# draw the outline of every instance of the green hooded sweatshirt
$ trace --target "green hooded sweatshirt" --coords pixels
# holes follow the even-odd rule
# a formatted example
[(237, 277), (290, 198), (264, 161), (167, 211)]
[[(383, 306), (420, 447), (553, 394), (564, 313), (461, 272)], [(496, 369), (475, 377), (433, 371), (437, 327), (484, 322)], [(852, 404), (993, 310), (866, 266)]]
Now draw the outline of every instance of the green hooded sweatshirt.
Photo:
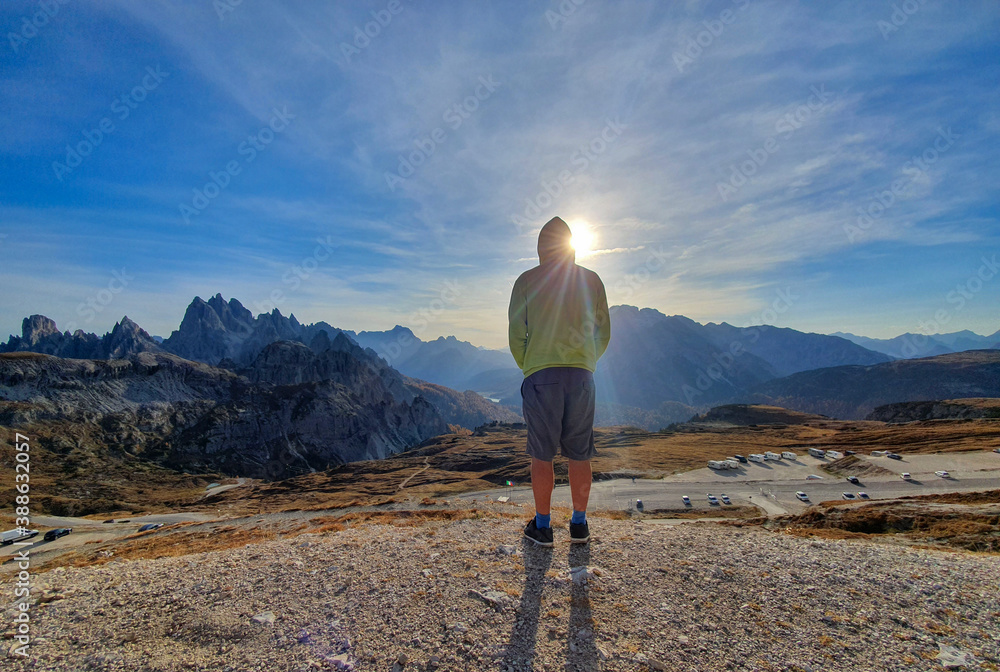
[(606, 351), (611, 335), (610, 317), (604, 285), (596, 272), (575, 264), (575, 254), (570, 244), (571, 231), (564, 221), (557, 217), (548, 222), (540, 231), (538, 242), (539, 265), (521, 274), (514, 284), (509, 305), (509, 346), (515, 361), (526, 377), (539, 370), (552, 367), (575, 367), (594, 371), (598, 360)]

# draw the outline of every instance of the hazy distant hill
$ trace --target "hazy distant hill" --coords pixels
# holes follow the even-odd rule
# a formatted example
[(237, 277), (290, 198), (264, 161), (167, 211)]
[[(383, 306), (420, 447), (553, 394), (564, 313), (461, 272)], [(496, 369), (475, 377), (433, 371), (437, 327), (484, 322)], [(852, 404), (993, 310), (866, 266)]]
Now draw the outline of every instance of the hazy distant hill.
[(657, 311), (629, 306), (612, 307), (612, 339), (608, 351), (597, 367), (598, 389), (602, 400), (651, 409), (667, 400), (702, 407), (744, 394), (763, 382), (795, 372), (840, 364), (873, 364), (891, 361), (886, 355), (870, 351), (841, 338), (769, 326), (737, 327), (724, 323), (703, 325), (682, 316), (667, 316)]
[(969, 330), (928, 336), (923, 334), (906, 333), (890, 339), (878, 339), (855, 335), (850, 333), (837, 332), (833, 335), (844, 338), (871, 350), (887, 354), (894, 358), (903, 359), (926, 357), (978, 349), (995, 349), (1000, 347), (1000, 331), (988, 336), (981, 336)]
[(800, 411), (823, 414), (842, 419), (863, 419), (877, 407), (900, 402), (981, 397), (1000, 397), (1000, 350), (977, 350), (918, 359), (900, 360), (872, 366), (842, 366), (803, 372), (761, 384), (748, 396), (751, 401), (772, 404)]
[(489, 388), (475, 387), (477, 378), (486, 372), (507, 371), (517, 371), (510, 353), (504, 350), (489, 350), (457, 339), (453, 336), (441, 337), (431, 341), (422, 341), (409, 329), (398, 325), (391, 330), (379, 332), (365, 331), (357, 333), (354, 337), (359, 344), (374, 350), (395, 368), (406, 375), (460, 390), (471, 389), (482, 392), (489, 392)]

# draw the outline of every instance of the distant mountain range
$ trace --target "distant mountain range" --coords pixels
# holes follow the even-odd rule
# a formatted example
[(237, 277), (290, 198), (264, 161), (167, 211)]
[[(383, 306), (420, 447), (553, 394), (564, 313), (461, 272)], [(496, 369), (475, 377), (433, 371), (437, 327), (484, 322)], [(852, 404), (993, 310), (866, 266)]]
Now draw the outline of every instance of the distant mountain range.
[[(971, 347), (993, 347), (1000, 333), (985, 337), (967, 331), (930, 337), (909, 334), (888, 340), (868, 339), (848, 334), (823, 335), (770, 326), (737, 327), (726, 323), (701, 324), (682, 316), (669, 316), (652, 309), (621, 305), (611, 307), (613, 340), (598, 366), (597, 424), (634, 424), (651, 430), (684, 420), (717, 404), (769, 398), (771, 394), (785, 394), (777, 381), (796, 374), (842, 366), (870, 367), (890, 362), (920, 348), (940, 355)], [(217, 295), (205, 301), (195, 296), (177, 329), (160, 342), (126, 317), (103, 337), (81, 332), (61, 334), (51, 320), (38, 314), (24, 319), (21, 337), (13, 336), (0, 352), (40, 352), (62, 357), (93, 359), (123, 358), (140, 353), (169, 354), (236, 372), (254, 365), (267, 347), (276, 342), (299, 343), (320, 354), (341, 336), (368, 359), (399, 372), (411, 391), (433, 404), (446, 423), (474, 426), (488, 420), (513, 420), (519, 416), (521, 375), (508, 351), (482, 348), (450, 336), (424, 342), (409, 329), (398, 325), (391, 330), (353, 332), (322, 322), (303, 326), (292, 314), (285, 318), (277, 309), (255, 316), (238, 301)], [(856, 414), (858, 409), (846, 403), (844, 412)], [(831, 387), (831, 399), (843, 394)]]
[(1000, 349), (1000, 331), (988, 336), (982, 336), (968, 330), (956, 332), (930, 335), (907, 333), (888, 339), (877, 339), (840, 332), (834, 334), (869, 349), (889, 355), (896, 359), (911, 359), (972, 350), (989, 349)]
[[(327, 468), (350, 461), (380, 459), (450, 430), (445, 414), (479, 422), (489, 419), (516, 420), (519, 416), (474, 394), (467, 395), (407, 378), (340, 333), (331, 341), (323, 331), (309, 345), (281, 339), (265, 346), (250, 365), (232, 370), (200, 363), (162, 352), (145, 351), (107, 360), (62, 358), (27, 352), (0, 355), (0, 425), (28, 429), (37, 435), (54, 434), (52, 426), (66, 425), (66, 436), (83, 424), (93, 433), (84, 444), (91, 451), (114, 450), (173, 469), (275, 479)], [(446, 405), (443, 414), (435, 404)]]

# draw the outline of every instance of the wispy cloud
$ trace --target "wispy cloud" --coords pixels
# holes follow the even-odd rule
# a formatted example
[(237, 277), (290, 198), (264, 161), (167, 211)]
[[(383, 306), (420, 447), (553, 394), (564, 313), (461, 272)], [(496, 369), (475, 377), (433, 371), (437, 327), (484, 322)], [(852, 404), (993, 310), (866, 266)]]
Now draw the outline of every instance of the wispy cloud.
[[(887, 38), (878, 27), (887, 7), (858, 2), (835, 6), (735, 1), (736, 16), (682, 69), (675, 58), (731, 3), (587, 3), (553, 30), (542, 2), (457, 6), (402, 3), (403, 9), (349, 60), (343, 51), (379, 6), (243, 2), (221, 20), (211, 3), (152, 2), (78, 6), (40, 35), (5, 67), (0, 93), (15, 103), (0, 113), (4, 246), (36, 251), (59, 264), (55, 270), (21, 261), (0, 304), (0, 328), (16, 330), (29, 302), (72, 312), (75, 300), (51, 301), (85, 273), (96, 279), (123, 261), (138, 258), (164, 292), (223, 292), (253, 303), (329, 236), (339, 252), (289, 295), (281, 310), (360, 328), (383, 328), (405, 321), (437, 285), (454, 276), (469, 290), (433, 327), (488, 345), (502, 345), (507, 294), (516, 274), (534, 263), (535, 232), (551, 216), (586, 220), (598, 229), (600, 249), (585, 260), (611, 286), (635, 273), (652, 249), (664, 255), (667, 266), (630, 291), (627, 302), (705, 320), (737, 320), (767, 305), (776, 286), (815, 286), (817, 268), (830, 286), (885, 282), (876, 266), (889, 264), (902, 279), (876, 303), (852, 308), (851, 320), (874, 325), (887, 305), (911, 305), (926, 263), (961, 276), (962, 254), (997, 246), (999, 227), (993, 163), (1000, 147), (996, 89), (1000, 9), (988, 1), (966, 5), (962, 12), (930, 3)], [(51, 163), (67, 143), (80, 138), (146, 66), (159, 62), (172, 76), (64, 185), (52, 180)], [(239, 154), (240, 143), (283, 104), (296, 115), (295, 121), (228, 184), (192, 224), (184, 225), (177, 208)], [(844, 318), (843, 309), (818, 290), (783, 318), (833, 332)], [(906, 190), (853, 242), (843, 231), (884, 190), (907, 178)], [(906, 165), (927, 150), (942, 126), (962, 136), (917, 176)], [(956, 317), (960, 325), (995, 331), (994, 319), (981, 300)], [(161, 313), (137, 304), (135, 320), (153, 325)], [(876, 250), (880, 263), (842, 264)], [(0, 17), (15, 22), (19, 13), (5, 5)]]

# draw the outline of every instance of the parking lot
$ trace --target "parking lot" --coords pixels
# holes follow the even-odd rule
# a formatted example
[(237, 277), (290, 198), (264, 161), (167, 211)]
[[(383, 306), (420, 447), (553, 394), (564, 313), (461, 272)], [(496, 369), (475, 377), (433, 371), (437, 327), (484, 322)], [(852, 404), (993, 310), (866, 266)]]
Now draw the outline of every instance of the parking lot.
[[(844, 492), (866, 492), (871, 499), (890, 499), (908, 495), (974, 491), (1000, 488), (1000, 454), (987, 451), (957, 453), (903, 455), (903, 460), (857, 455), (859, 459), (892, 472), (887, 475), (859, 477), (860, 484), (855, 485), (822, 469), (832, 460), (799, 454), (796, 459), (740, 464), (738, 469), (717, 471), (706, 467), (666, 477), (662, 480), (620, 479), (593, 482), (590, 510), (624, 510), (641, 498), (645, 508), (682, 508), (682, 495), (689, 495), (693, 509), (713, 509), (706, 496), (727, 494), (734, 505), (753, 504), (770, 515), (799, 512), (809, 506), (795, 498), (796, 491), (806, 491), (811, 503), (842, 498)], [(463, 495), (465, 500), (509, 495), (512, 503), (530, 503), (532, 499), (530, 487), (526, 485), (510, 489), (498, 489)], [(568, 486), (560, 485), (554, 490), (553, 505), (571, 506)], [(951, 478), (939, 478), (934, 471), (947, 470)], [(899, 476), (903, 472), (911, 473), (912, 481), (905, 481)], [(823, 477), (811, 481), (809, 475)]]

